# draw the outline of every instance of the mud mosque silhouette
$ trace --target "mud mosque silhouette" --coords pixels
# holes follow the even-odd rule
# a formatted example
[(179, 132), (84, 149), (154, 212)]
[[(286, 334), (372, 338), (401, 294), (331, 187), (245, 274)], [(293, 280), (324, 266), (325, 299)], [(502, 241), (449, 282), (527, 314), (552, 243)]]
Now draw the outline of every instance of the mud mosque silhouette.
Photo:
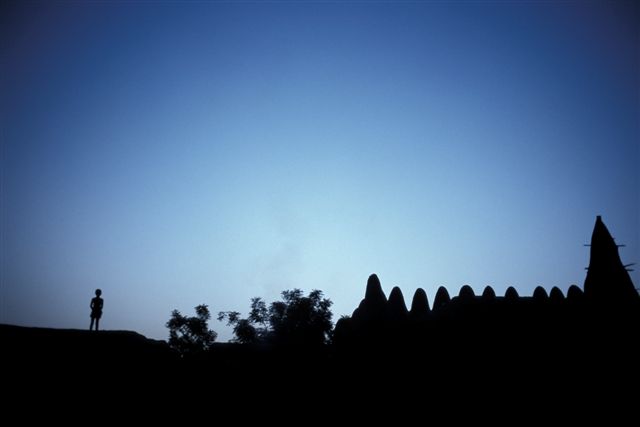
[(333, 343), (345, 354), (358, 354), (360, 349), (370, 355), (372, 349), (386, 353), (409, 355), (449, 358), (455, 354), (472, 352), (478, 356), (487, 358), (512, 357), (514, 352), (527, 357), (538, 358), (552, 352), (578, 356), (603, 345), (622, 353), (637, 333), (640, 322), (640, 298), (628, 273), (628, 266), (621, 263), (618, 247), (599, 215), (595, 223), (590, 246), (590, 259), (583, 290), (572, 284), (566, 295), (556, 286), (549, 293), (539, 285), (530, 296), (520, 296), (515, 288), (509, 287), (503, 296), (498, 296), (489, 285), (478, 295), (466, 284), (453, 299), (445, 287), (438, 288), (431, 306), (425, 290), (417, 289), (408, 310), (401, 289), (395, 286), (387, 298), (376, 275), (369, 276), (364, 298), (350, 317), (345, 316), (336, 323)]

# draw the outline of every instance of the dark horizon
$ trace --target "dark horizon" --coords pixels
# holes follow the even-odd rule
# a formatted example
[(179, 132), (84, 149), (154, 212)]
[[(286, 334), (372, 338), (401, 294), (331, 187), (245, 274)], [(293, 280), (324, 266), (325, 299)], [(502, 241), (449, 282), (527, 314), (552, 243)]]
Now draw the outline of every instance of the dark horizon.
[[(332, 320), (331, 306), (334, 302), (327, 299), (326, 333), (321, 340), (338, 348), (360, 346), (363, 338), (375, 345), (381, 340), (397, 344), (417, 342), (414, 329), (433, 322), (435, 328), (427, 328), (421, 333), (428, 337), (434, 333), (442, 340), (444, 331), (450, 331), (441, 325), (453, 321), (467, 323), (466, 328), (473, 327), (484, 334), (504, 323), (503, 328), (516, 328), (512, 320), (524, 321), (521, 340), (530, 340), (533, 331), (537, 340), (556, 329), (559, 334), (563, 328), (558, 326), (568, 321), (586, 333), (597, 323), (611, 321), (623, 330), (636, 328), (640, 313), (640, 289), (636, 288), (630, 276), (633, 264), (623, 264), (619, 255), (619, 245), (615, 243), (601, 216), (597, 216), (589, 246), (590, 258), (586, 279), (582, 286), (572, 285), (566, 293), (554, 286), (548, 293), (542, 286), (537, 286), (532, 295), (521, 295), (516, 288), (510, 287), (501, 296), (489, 285), (478, 294), (468, 285), (462, 286), (457, 294), (442, 286), (431, 297), (421, 288), (417, 289), (408, 305), (400, 288), (395, 286), (387, 296), (376, 273), (369, 276), (363, 299), (351, 315), (344, 315)], [(14, 325), (0, 324), (2, 331), (14, 339), (23, 340), (20, 336), (44, 337), (49, 340), (57, 334), (67, 340), (76, 333), (74, 340), (83, 339), (77, 327), (66, 331), (53, 328), (14, 328)], [(210, 325), (202, 324), (203, 331), (209, 330), (211, 344), (217, 339), (217, 332), (209, 329)], [(105, 331), (117, 341), (119, 333), (127, 333), (137, 335), (137, 331)], [(258, 343), (245, 341), (234, 329), (235, 336), (232, 342), (243, 344)], [(300, 289), (283, 292), (283, 296), (297, 293), (304, 298), (304, 294)], [(224, 317), (232, 325), (228, 312), (218, 314), (219, 322)], [(105, 332), (97, 328), (92, 333), (97, 337)], [(98, 288), (90, 307), (102, 293)], [(632, 322), (625, 326), (617, 325), (620, 320)], [(497, 337), (503, 342), (506, 338), (497, 333)], [(94, 323), (92, 310), (90, 333)], [(321, 290), (316, 290), (320, 298), (324, 297)], [(74, 347), (73, 340), (64, 345)], [(183, 321), (189, 323), (187, 312)], [(538, 325), (533, 324), (532, 312)], [(133, 338), (143, 345), (144, 340)], [(152, 344), (157, 350), (163, 347)], [(22, 342), (29, 349), (31, 344)], [(203, 321), (208, 323), (214, 316)], [(242, 316), (239, 311), (233, 316)], [(109, 351), (107, 346), (102, 351)]]
[[(431, 306), (423, 290), (417, 291), (408, 310), (400, 289), (395, 287), (387, 298), (375, 273), (369, 277), (364, 297), (350, 317), (341, 317), (332, 333), (330, 303), (317, 291), (306, 295), (300, 291), (283, 293), (281, 301), (267, 308), (254, 300), (251, 314), (241, 329), (234, 320), (237, 343), (214, 344), (215, 333), (207, 329), (208, 312), (204, 306), (196, 307), (197, 318), (184, 318), (175, 311), (167, 324), (172, 336), (168, 343), (150, 340), (132, 331), (88, 331), (28, 328), (0, 325), (0, 335), (5, 363), (23, 374), (10, 376), (9, 390), (25, 381), (45, 385), (63, 380), (67, 388), (126, 384), (126, 389), (172, 397), (172, 403), (186, 395), (193, 405), (192, 387), (206, 386), (197, 392), (205, 398), (247, 402), (270, 400), (285, 404), (303, 392), (306, 400), (322, 396), (361, 395), (370, 391), (380, 395), (400, 390), (422, 398), (452, 387), (459, 402), (461, 389), (472, 398), (482, 399), (489, 389), (509, 391), (521, 398), (529, 393), (543, 393), (546, 398), (557, 393), (591, 393), (606, 389), (608, 400), (634, 396), (629, 387), (638, 381), (636, 336), (640, 321), (640, 297), (619, 257), (618, 248), (599, 216), (592, 232), (591, 253), (584, 291), (573, 285), (565, 297), (557, 287), (549, 293), (538, 287), (532, 297), (520, 297), (512, 287), (500, 298), (489, 287), (479, 296), (468, 286), (451, 298), (445, 288), (440, 288)], [(96, 367), (107, 366), (110, 375), (102, 379)], [(317, 408), (325, 413), (332, 411), (332, 405)], [(87, 375), (85, 366), (90, 366), (91, 375)], [(46, 392), (44, 400), (53, 399)]]

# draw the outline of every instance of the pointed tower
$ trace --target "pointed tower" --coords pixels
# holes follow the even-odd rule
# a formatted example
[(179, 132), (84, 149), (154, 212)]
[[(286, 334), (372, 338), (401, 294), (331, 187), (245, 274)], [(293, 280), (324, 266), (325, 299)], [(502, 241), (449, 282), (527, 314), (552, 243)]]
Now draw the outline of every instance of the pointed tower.
[(621, 262), (618, 251), (618, 247), (602, 220), (601, 216), (597, 216), (591, 240), (590, 259), (587, 275), (584, 284), (584, 293), (586, 297), (601, 301), (610, 301), (614, 300), (628, 302), (638, 299), (638, 294), (625, 267)]
[(447, 290), (444, 286), (440, 286), (437, 291), (434, 301), (433, 308), (434, 311), (437, 311), (445, 307), (450, 302), (450, 298), (449, 294)]
[(380, 281), (376, 274), (371, 274), (368, 279), (367, 284), (365, 295), (365, 300), (370, 304), (377, 306), (386, 305), (387, 299), (382, 288)]
[(357, 309), (353, 312), (352, 317), (353, 320), (358, 323), (366, 323), (379, 322), (383, 320), (386, 312), (387, 299), (384, 293), (379, 279), (376, 274), (371, 274), (368, 279), (364, 300), (362, 299)]
[(482, 299), (486, 301), (490, 301), (495, 300), (496, 296), (495, 292), (492, 287), (487, 285), (484, 290), (482, 294)]
[(426, 316), (430, 314), (430, 309), (427, 294), (422, 288), (418, 288), (415, 293), (412, 302), (410, 313), (411, 317), (420, 318)]
[(387, 304), (387, 316), (390, 321), (405, 321), (408, 315), (408, 311), (406, 305), (403, 295), (399, 287), (395, 286), (392, 290), (389, 297)]
[(458, 295), (460, 299), (469, 300), (471, 300), (475, 298), (475, 294), (472, 288), (468, 285), (464, 285), (460, 290)]

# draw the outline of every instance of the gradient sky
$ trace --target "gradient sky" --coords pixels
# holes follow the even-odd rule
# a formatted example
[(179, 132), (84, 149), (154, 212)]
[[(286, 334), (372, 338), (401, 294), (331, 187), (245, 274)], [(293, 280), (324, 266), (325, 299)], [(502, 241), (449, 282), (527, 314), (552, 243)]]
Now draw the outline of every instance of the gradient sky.
[[(226, 309), (246, 312), (253, 295), (273, 301), (284, 288), (321, 289), (334, 303), (334, 318), (351, 313), (363, 296), (368, 275), (377, 272), (387, 295), (394, 284), (402, 288), (408, 305), (416, 288), (423, 286), (432, 302), (437, 287), (444, 284), (453, 295), (466, 283), (478, 293), (488, 283), (501, 295), (509, 284), (529, 296), (536, 285), (567, 287), (583, 283), (589, 255), (587, 247), (596, 217), (599, 213), (622, 248), (624, 263), (640, 261), (640, 77), (639, 9), (630, 2), (346, 3), (67, 2), (5, 3), (0, 10), (1, 54), (0, 85), (2, 155), (0, 323), (87, 329), (93, 289), (102, 287), (105, 304), (102, 328), (135, 330), (153, 338), (168, 338), (165, 323), (174, 307), (189, 315), (196, 304), (207, 303), (213, 313)], [(231, 337), (228, 327), (211, 322), (223, 342)]]

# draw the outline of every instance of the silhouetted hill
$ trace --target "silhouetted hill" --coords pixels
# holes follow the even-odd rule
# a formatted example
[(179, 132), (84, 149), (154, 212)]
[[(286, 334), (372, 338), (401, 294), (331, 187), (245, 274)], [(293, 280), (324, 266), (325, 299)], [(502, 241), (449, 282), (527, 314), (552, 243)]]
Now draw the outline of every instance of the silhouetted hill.
[(0, 328), (0, 339), (2, 343), (2, 354), (4, 359), (15, 360), (38, 359), (40, 363), (55, 362), (62, 362), (67, 363), (93, 361), (97, 363), (104, 361), (111, 363), (134, 362), (147, 362), (151, 360), (169, 360), (177, 358), (177, 354), (163, 341), (149, 339), (138, 333), (131, 331), (89, 331), (83, 330), (25, 327), (2, 324)]

